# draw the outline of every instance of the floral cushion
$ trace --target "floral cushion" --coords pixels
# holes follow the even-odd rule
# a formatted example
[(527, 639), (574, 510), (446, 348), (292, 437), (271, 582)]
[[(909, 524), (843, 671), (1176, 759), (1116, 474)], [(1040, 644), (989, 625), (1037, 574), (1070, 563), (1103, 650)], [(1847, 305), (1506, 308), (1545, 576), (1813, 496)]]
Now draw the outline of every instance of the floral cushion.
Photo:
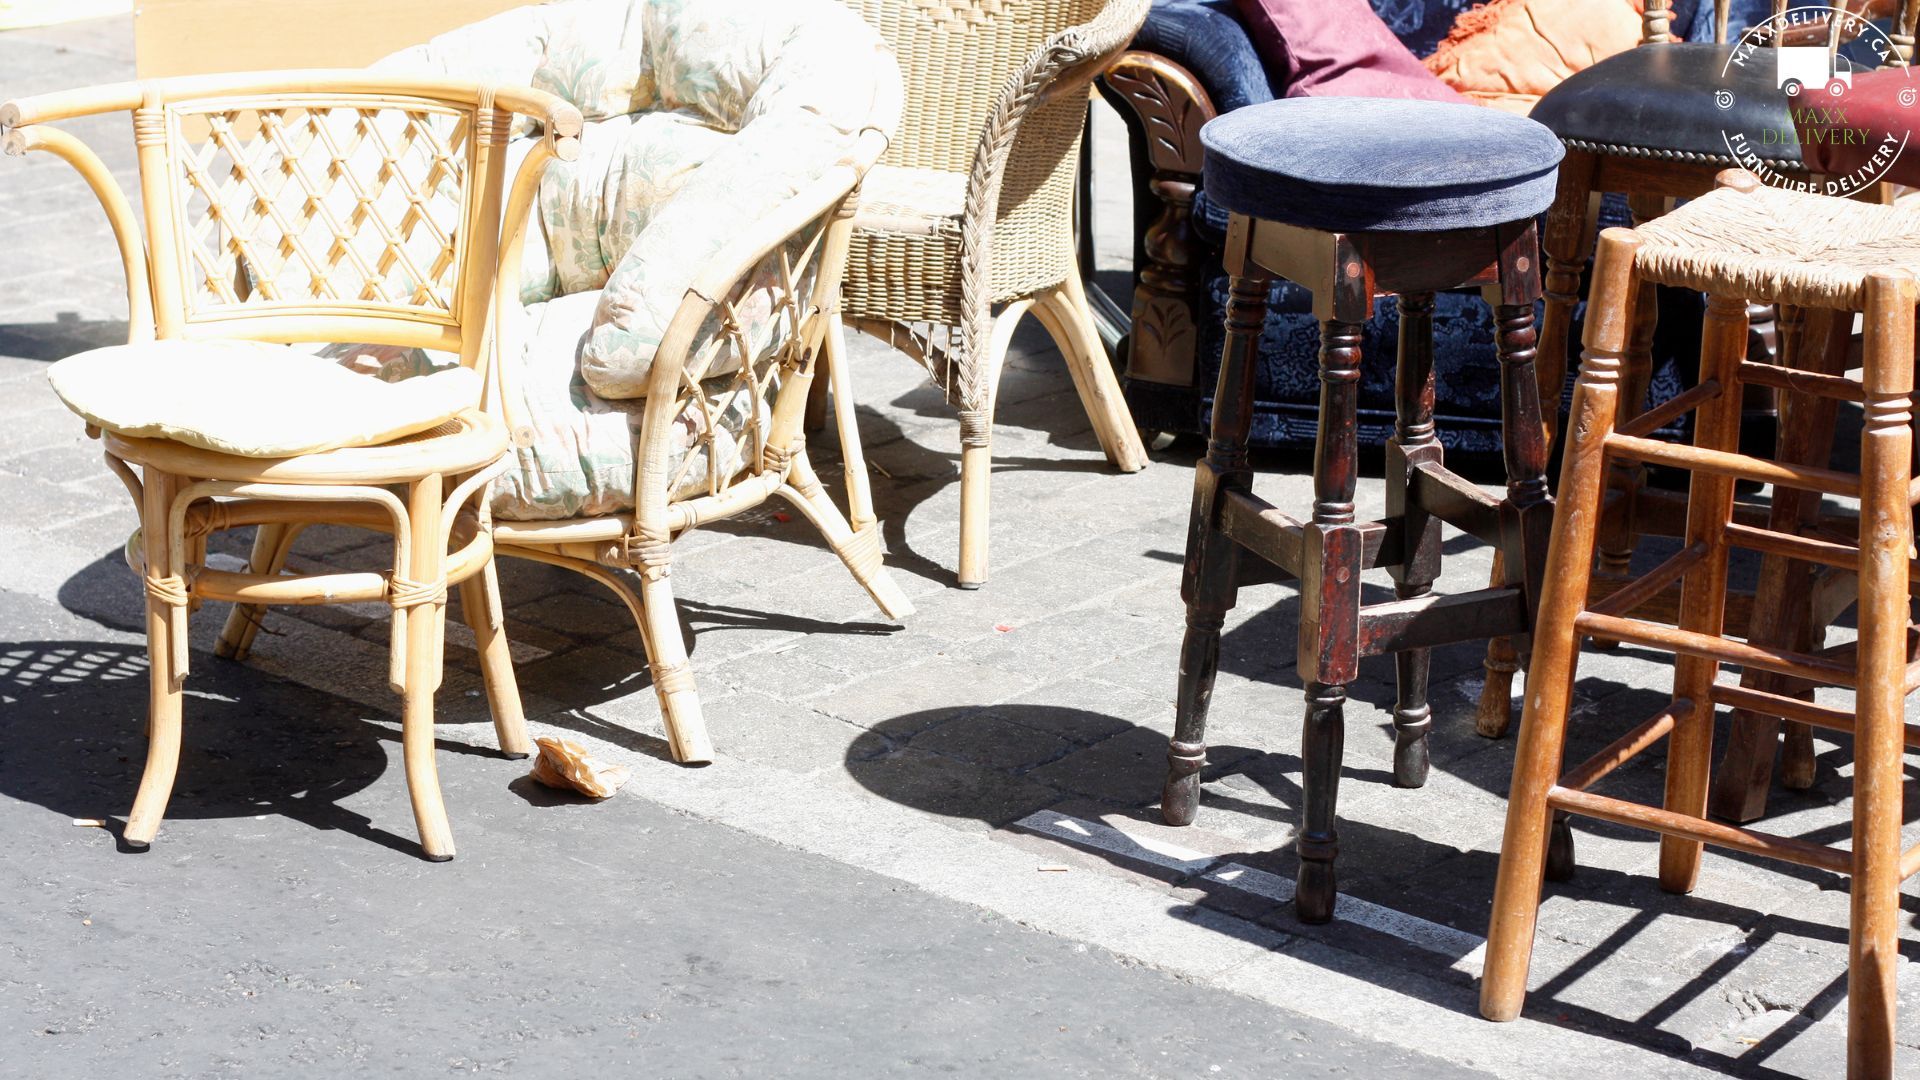
[(834, 0), (649, 0), (644, 23), (662, 107), (688, 109), (735, 133), (687, 181), (642, 232), (610, 278), (581, 363), (587, 382), (601, 395), (619, 398), (643, 395), (654, 352), (696, 273), (746, 224), (773, 211), (842, 158), (864, 128), (891, 125), (900, 92), (897, 68), (883, 42), (856, 14)]
[[(641, 4), (633, 0), (573, 0), (516, 8), (454, 30), (375, 62), (371, 70), (394, 74), (435, 75), (496, 84), (530, 86), (556, 94), (577, 107), (587, 121), (620, 116), (652, 108), (657, 102), (646, 52), (642, 45)], [(514, 135), (529, 134), (532, 121), (516, 116)]]
[[(543, 519), (592, 515), (630, 507), (640, 414), (655, 351), (671, 318), (712, 256), (844, 158), (864, 129), (891, 130), (899, 109), (899, 73), (885, 44), (856, 14), (835, 0), (569, 0), (508, 12), (385, 59), (379, 70), (528, 83), (567, 97), (588, 119), (577, 162), (548, 164), (527, 238), (520, 281), (523, 312), (502, 313), (510, 418), (532, 437), (515, 451), (519, 466), (495, 484), (495, 511), (504, 518)], [(696, 336), (687, 364), (708, 402), (681, 410), (667, 482), (683, 495), (748, 463), (739, 446), (754, 418), (750, 399), (736, 393), (750, 367), (778, 351), (795, 327), (776, 254), (757, 268), (734, 297), (735, 326), (712, 320)], [(819, 222), (783, 247), (795, 266), (818, 234)], [(531, 139), (516, 139), (509, 152), (509, 171), (529, 152)], [(720, 461), (683, 462), (711, 445)], [(812, 280), (812, 266), (797, 284), (803, 292)]]

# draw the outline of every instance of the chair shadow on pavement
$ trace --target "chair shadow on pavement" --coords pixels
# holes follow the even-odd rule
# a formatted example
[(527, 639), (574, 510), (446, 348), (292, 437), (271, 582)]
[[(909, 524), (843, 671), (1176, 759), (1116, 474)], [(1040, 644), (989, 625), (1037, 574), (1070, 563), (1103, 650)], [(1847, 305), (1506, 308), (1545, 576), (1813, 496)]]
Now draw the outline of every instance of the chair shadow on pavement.
[[(286, 817), (316, 829), (337, 830), (414, 856), (419, 854), (414, 837), (389, 831), (339, 803), (377, 781), (399, 753), (398, 720), (333, 696), (197, 652), (186, 687), (183, 746), (178, 778), (167, 811), (167, 819), (242, 819), (271, 814)], [(0, 644), (0, 796), (45, 807), (63, 817), (104, 820), (118, 841), (145, 760), (148, 666), (144, 644), (38, 640)], [(483, 749), (443, 740), (436, 747), (441, 752), (491, 755)]]
[[(1251, 876), (1290, 886), (1298, 865), (1289, 843), (1255, 846), (1207, 829), (1207, 815), (1238, 817), (1243, 830), (1264, 835), (1299, 821), (1298, 757), (1224, 744), (1211, 745), (1202, 821), (1190, 832), (1161, 825), (1156, 804), (1164, 766), (1165, 734), (1081, 707), (1014, 703), (970, 709), (935, 709), (898, 716), (875, 725), (849, 748), (844, 765), (853, 780), (882, 798), (937, 815), (981, 822), (1010, 844), (1076, 871), (1100, 872), (1168, 893), (1168, 916), (1258, 944), (1478, 1020), (1477, 966), (1464, 947), (1445, 944), (1483, 937), (1498, 854), (1368, 822), (1362, 809), (1340, 819), (1342, 895), (1445, 927), (1425, 944), (1375, 929), (1364, 916), (1311, 927), (1296, 920), (1291, 904), (1232, 883)], [(1670, 1020), (1701, 1001), (1717, 1001), (1727, 977), (1768, 940), (1784, 936), (1807, 939), (1844, 956), (1846, 928), (1786, 914), (1761, 920), (1748, 908), (1703, 896), (1669, 896), (1647, 875), (1582, 864), (1573, 882), (1546, 889), (1628, 914), (1603, 917), (1604, 937), (1572, 946), (1542, 939), (1536, 972), (1552, 972), (1528, 994), (1527, 1016), (1740, 1076), (1787, 1077), (1765, 1062), (1806, 1030), (1843, 1007), (1846, 975), (1797, 989), (1811, 995), (1790, 1018), (1731, 1057), (1668, 1029)], [(1565, 998), (1576, 983), (1620, 978), (1619, 971), (1595, 971), (1643, 933), (1660, 937), (1654, 922), (1668, 914), (1719, 925), (1747, 941), (1691, 971), (1657, 1001), (1633, 998), (1634, 1015), (1609, 1014)], [(1098, 743), (1062, 748), (1054, 759), (1015, 765), (995, 751), (1016, 729), (1044, 734), (1113, 731)], [(1386, 770), (1355, 766), (1350, 749), (1344, 794), (1351, 798), (1369, 785), (1391, 783)], [(1597, 822), (1579, 822), (1581, 834), (1652, 845), (1650, 835)], [(1062, 833), (1118, 828), (1125, 836), (1071, 842)], [(1350, 737), (1362, 732), (1365, 705), (1349, 714)], [(1920, 961), (1920, 942), (1907, 941), (1901, 951)], [(1920, 912), (1920, 900), (1903, 896), (1903, 909)], [(1077, 753), (1093, 758), (1077, 769), (1067, 763)], [(1719, 851), (1771, 870), (1776, 864)]]

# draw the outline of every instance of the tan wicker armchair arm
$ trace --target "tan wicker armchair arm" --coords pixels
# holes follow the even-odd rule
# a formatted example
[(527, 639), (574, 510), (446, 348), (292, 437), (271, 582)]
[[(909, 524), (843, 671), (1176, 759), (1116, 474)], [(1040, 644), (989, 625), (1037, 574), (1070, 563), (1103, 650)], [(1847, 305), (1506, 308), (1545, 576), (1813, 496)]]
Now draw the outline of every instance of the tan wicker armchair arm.
[[(746, 226), (734, 240), (706, 260), (666, 327), (652, 363), (635, 467), (635, 535), (665, 542), (674, 532), (698, 522), (673, 512), (666, 483), (671, 432), (688, 357), (709, 317), (764, 260), (811, 223), (831, 215), (819, 255), (819, 271), (813, 290), (814, 308), (800, 332), (809, 335), (802, 346), (809, 355), (818, 350), (826, 319), (838, 318), (837, 305), (851, 234), (852, 212), (860, 179), (886, 149), (885, 133), (869, 128), (842, 160), (775, 210)], [(781, 395), (769, 434), (769, 441), (783, 446), (797, 434), (805, 404), (797, 395)]]
[(555, 97), (544, 112), (542, 137), (529, 151), (516, 170), (508, 190), (501, 222), (502, 229), (494, 285), (493, 311), (495, 331), (490, 348), (487, 399), (495, 414), (500, 417), (516, 446), (527, 446), (533, 439), (525, 418), (516, 414), (517, 396), (512, 391), (513, 366), (501, 352), (507, 342), (499, 329), (519, 305), (521, 271), (525, 242), (541, 180), (551, 160), (572, 161), (578, 158), (582, 119), (578, 109)]
[(987, 278), (1001, 186), (1009, 156), (1016, 143), (1022, 120), (1039, 106), (1064, 94), (1081, 93), (1101, 69), (1130, 42), (1146, 18), (1151, 0), (1111, 0), (1092, 21), (1059, 32), (1039, 48), (1007, 79), (982, 129), (968, 176), (962, 231), (962, 339), (968, 355), (975, 355), (984, 338), (991, 306)]
[[(68, 162), (83, 177), (108, 218), (121, 255), (128, 299), (128, 341), (135, 344), (153, 340), (155, 333), (150, 269), (138, 220), (127, 197), (102, 160), (81, 140), (57, 128), (7, 123), (0, 125), (0, 151), (15, 157), (36, 150), (52, 153)], [(0, 119), (19, 115), (10, 103), (0, 107)]]

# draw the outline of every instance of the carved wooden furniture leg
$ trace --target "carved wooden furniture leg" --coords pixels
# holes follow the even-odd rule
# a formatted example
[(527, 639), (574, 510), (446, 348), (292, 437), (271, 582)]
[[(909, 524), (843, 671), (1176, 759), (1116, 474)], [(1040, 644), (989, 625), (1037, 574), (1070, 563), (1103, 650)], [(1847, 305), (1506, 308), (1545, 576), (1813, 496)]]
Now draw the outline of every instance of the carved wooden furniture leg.
[[(1554, 203), (1548, 209), (1540, 247), (1545, 266), (1543, 307), (1538, 336), (1537, 376), (1543, 443), (1550, 455), (1564, 390), (1573, 310), (1578, 302), (1581, 279), (1593, 247), (1594, 154), (1570, 149), (1560, 167)], [(1504, 737), (1512, 721), (1512, 677), (1519, 667), (1519, 651), (1510, 637), (1498, 636), (1489, 641), (1482, 689), (1476, 715), (1476, 732), (1491, 739)], [(1508, 580), (1503, 551), (1496, 550), (1491, 583), (1498, 585)]]
[(1169, 768), (1161, 799), (1161, 814), (1169, 825), (1189, 825), (1197, 812), (1201, 770), (1205, 762), (1205, 725), (1219, 659), (1219, 642), (1225, 613), (1235, 604), (1238, 547), (1220, 529), (1223, 496), (1230, 492), (1251, 492), (1251, 472), (1246, 451), (1254, 398), (1254, 376), (1259, 336), (1265, 321), (1270, 279), (1245, 262), (1246, 228), (1237, 233), (1239, 245), (1229, 251), (1233, 275), (1227, 308), (1226, 334), (1207, 457), (1197, 465), (1181, 592), (1187, 608), (1186, 630), (1180, 654), (1175, 729), (1169, 748)]
[(1295, 844), (1300, 860), (1295, 901), (1298, 918), (1311, 924), (1331, 919), (1336, 889), (1334, 863), (1337, 855), (1336, 806), (1344, 744), (1344, 709), (1348, 686), (1358, 675), (1358, 630), (1364, 541), (1353, 516), (1357, 477), (1357, 403), (1365, 309), (1371, 305), (1366, 279), (1358, 273), (1362, 265), (1336, 242), (1336, 273), (1332, 297), (1316, 298), (1316, 312), (1322, 316), (1321, 397), (1314, 464), (1313, 516), (1301, 536), (1299, 667), (1306, 684), (1306, 711), (1302, 741), (1302, 826)]
[[(1399, 519), (1403, 560), (1393, 571), (1397, 598), (1406, 599), (1429, 595), (1441, 566), (1441, 520), (1427, 511), (1411, 491), (1417, 464), (1443, 464), (1443, 450), (1434, 432), (1435, 391), (1432, 340), (1433, 293), (1412, 293), (1399, 296), (1399, 347), (1396, 377), (1396, 428), (1386, 450), (1386, 511), (1389, 519)], [(1430, 649), (1412, 648), (1396, 653), (1397, 697), (1393, 715), (1395, 732), (1394, 779), (1398, 787), (1423, 787), (1428, 774), (1431, 709), (1428, 699)]]

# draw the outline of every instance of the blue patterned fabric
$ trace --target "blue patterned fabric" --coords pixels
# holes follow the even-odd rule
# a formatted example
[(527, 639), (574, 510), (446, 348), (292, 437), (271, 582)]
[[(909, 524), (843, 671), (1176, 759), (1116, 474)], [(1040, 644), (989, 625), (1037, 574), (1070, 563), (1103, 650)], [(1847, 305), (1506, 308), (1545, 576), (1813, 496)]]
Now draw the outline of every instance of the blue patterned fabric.
[(1535, 217), (1552, 202), (1563, 145), (1551, 131), (1532, 120), (1476, 105), (1386, 98), (1294, 97), (1244, 108), (1215, 118), (1200, 131), (1205, 152), (1204, 187), (1215, 204), (1253, 217), (1327, 231), (1438, 231), (1496, 225)]
[[(1434, 327), (1438, 437), (1450, 454), (1479, 458), (1494, 467), (1500, 450), (1498, 372), (1491, 315), (1475, 291), (1460, 291), (1437, 296)], [(1274, 284), (1259, 351), (1252, 441), (1259, 446), (1310, 450), (1317, 425), (1319, 328), (1312, 315), (1308, 291), (1283, 280)], [(1195, 73), (1222, 114), (1282, 96), (1261, 67), (1230, 0), (1157, 0), (1133, 47), (1161, 53)], [(1136, 422), (1149, 429), (1196, 433), (1207, 431), (1223, 341), (1227, 278), (1218, 257), (1228, 215), (1209, 199), (1203, 184), (1193, 211), (1205, 285), (1198, 315), (1197, 372), (1192, 388), (1133, 381), (1126, 391)], [(1365, 328), (1360, 404), (1361, 446), (1379, 445), (1390, 435), (1393, 419), (1392, 376), (1399, 324), (1393, 300), (1381, 299)], [(1691, 382), (1703, 307), (1697, 294), (1663, 288), (1650, 400), (1666, 400)], [(1430, 54), (1450, 29), (1457, 14), (1478, 0), (1371, 0), (1376, 11), (1417, 57)], [(1735, 0), (1731, 24), (1741, 28), (1767, 16), (1769, 0)], [(1696, 4), (1684, 0), (1676, 6), (1675, 31), (1698, 37)], [(1611, 196), (1603, 202), (1600, 226), (1627, 224), (1623, 199)], [(1140, 236), (1153, 217), (1150, 199), (1136, 199)], [(1576, 357), (1585, 304), (1576, 308), (1570, 343)], [(1136, 151), (1136, 191), (1145, 192), (1146, 164)], [(1705, 16), (1703, 41), (1711, 39), (1712, 3), (1701, 1)], [(1561, 405), (1564, 410), (1574, 373), (1570, 362)], [(1136, 265), (1144, 265), (1144, 253), (1136, 249)]]

